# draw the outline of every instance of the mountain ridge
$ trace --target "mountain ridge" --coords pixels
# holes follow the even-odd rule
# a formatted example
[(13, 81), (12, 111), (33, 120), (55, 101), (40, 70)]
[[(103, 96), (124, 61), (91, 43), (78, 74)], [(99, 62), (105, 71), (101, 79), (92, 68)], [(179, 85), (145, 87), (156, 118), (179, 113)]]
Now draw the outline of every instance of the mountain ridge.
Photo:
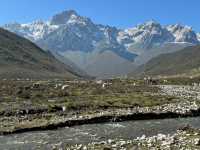
[(78, 76), (76, 73), (75, 75), (73, 71), (68, 68), (62, 63), (56, 60), (54, 56), (49, 52), (43, 50), (33, 43), (24, 38), (21, 37), (1, 28), (0, 29), (0, 67), (1, 65), (0, 76), (2, 78), (55, 78), (74, 78)]
[[(122, 67), (129, 67), (143, 64), (146, 62), (141, 60), (139, 64), (133, 62), (137, 59), (144, 58), (144, 55), (147, 60), (149, 60), (153, 57), (158, 55), (161, 53), (168, 53), (168, 49), (164, 48), (163, 50), (159, 48), (168, 43), (174, 44), (174, 47), (170, 47), (173, 51), (180, 50), (184, 46), (196, 45), (200, 43), (200, 34), (195, 32), (191, 27), (185, 26), (179, 24), (164, 26), (155, 21), (152, 20), (128, 29), (120, 29), (106, 25), (96, 24), (89, 18), (80, 16), (77, 12), (73, 10), (69, 10), (57, 14), (47, 21), (36, 21), (32, 23), (26, 24), (7, 24), (3, 27), (22, 36), (31, 40), (37, 44), (44, 49), (48, 49), (57, 53), (68, 59), (90, 74), (90, 70), (94, 70), (98, 69), (96, 65), (91, 64), (95, 58), (99, 60), (98, 56), (101, 57), (103, 53), (110, 51), (114, 53), (116, 57), (110, 53), (106, 54), (111, 54), (112, 62), (117, 62), (119, 57), (130, 63), (126, 66)], [(150, 49), (158, 49), (155, 53), (159, 53), (154, 55), (146, 55)], [(108, 63), (105, 69), (109, 71), (110, 67)], [(95, 73), (93, 72), (95, 76), (102, 76), (98, 73)], [(87, 66), (91, 66), (94, 68), (87, 69)], [(107, 73), (115, 75), (113, 71)], [(108, 56), (106, 61), (110, 62)], [(177, 45), (181, 45), (177, 49)], [(104, 66), (100, 66), (101, 69)]]
[(198, 46), (193, 46), (187, 47), (179, 51), (167, 54), (162, 54), (152, 59), (145, 64), (138, 67), (136, 70), (129, 74), (131, 76), (143, 76), (147, 75), (156, 76), (165, 76), (185, 74), (185, 75), (197, 72), (200, 73), (199, 68), (200, 70), (200, 45), (196, 45)]

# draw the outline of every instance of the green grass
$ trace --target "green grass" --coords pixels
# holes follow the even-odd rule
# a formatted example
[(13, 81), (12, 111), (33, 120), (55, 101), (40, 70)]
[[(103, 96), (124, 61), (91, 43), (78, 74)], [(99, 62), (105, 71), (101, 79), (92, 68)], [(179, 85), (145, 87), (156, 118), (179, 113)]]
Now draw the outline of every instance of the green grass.
[[(70, 110), (85, 110), (86, 108), (92, 110), (98, 109), (115, 108), (125, 108), (138, 106), (142, 107), (159, 105), (176, 102), (176, 98), (168, 96), (163, 96), (159, 95), (159, 89), (155, 87), (152, 87), (144, 85), (138, 81), (124, 80), (114, 80), (111, 85), (104, 89), (99, 85), (95, 84), (94, 82), (75, 84), (70, 84), (69, 88), (65, 90), (61, 90), (61, 88), (55, 89), (56, 82), (52, 81), (46, 82), (42, 82), (40, 88), (36, 89), (32, 88), (32, 86), (36, 81), (31, 82), (29, 81), (5, 81), (0, 82), (1, 85), (0, 90), (0, 105), (1, 103), (0, 110), (2, 109), (6, 110), (11, 106), (13, 111), (19, 109), (39, 108), (45, 108), (52, 109), (52, 107), (59, 107), (66, 106)], [(133, 86), (133, 82), (137, 82), (138, 86)], [(62, 81), (61, 82), (63, 84), (67, 84)], [(5, 108), (5, 103), (7, 105)]]
[(31, 81), (5, 81), (0, 82), (1, 86), (0, 87), (0, 103), (15, 103), (18, 105), (29, 102), (32, 106), (37, 105), (45, 106), (52, 105), (61, 105), (65, 104), (70, 107), (70, 105), (79, 107), (84, 106), (91, 106), (98, 107), (102, 106), (111, 107), (132, 107), (136, 105), (141, 106), (151, 106), (156, 105), (170, 101), (173, 102), (172, 98), (160, 96), (152, 96), (152, 94), (159, 92), (159, 88), (146, 86), (142, 84), (137, 86), (133, 86), (131, 80), (123, 81), (114, 81), (112, 85), (105, 89), (102, 89), (101, 85), (97, 85), (93, 83), (77, 84), (71, 84), (68, 89), (64, 90), (59, 89), (55, 89), (56, 82), (51, 81), (49, 82), (43, 82), (40, 88), (36, 89), (31, 89), (32, 85), (37, 81), (29, 82)]

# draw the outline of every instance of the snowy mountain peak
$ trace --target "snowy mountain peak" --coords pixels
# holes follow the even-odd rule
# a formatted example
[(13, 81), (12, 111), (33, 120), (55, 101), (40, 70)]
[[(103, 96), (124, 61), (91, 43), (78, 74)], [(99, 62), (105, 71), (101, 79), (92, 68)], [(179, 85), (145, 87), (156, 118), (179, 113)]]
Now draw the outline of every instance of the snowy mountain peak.
[(89, 22), (90, 22), (92, 21), (88, 18), (84, 17), (78, 15), (76, 11), (72, 10), (67, 10), (69, 11), (65, 11), (54, 16), (52, 18), (50, 22), (51, 25), (56, 25), (71, 24), (81, 24), (86, 25), (88, 21)]
[(175, 42), (186, 42), (195, 44), (199, 43), (199, 41), (197, 37), (197, 33), (196, 35), (195, 31), (193, 31), (192, 27), (180, 25), (181, 24), (176, 24), (174, 25), (170, 25), (166, 27), (168, 31), (172, 33), (175, 38)]
[(151, 21), (148, 21), (142, 24), (137, 25), (136, 27), (125, 30), (125, 32), (129, 34), (131, 36), (136, 37), (142, 34), (161, 34), (161, 33), (163, 29), (161, 25), (155, 21), (153, 20), (149, 20)]
[(42, 20), (37, 20), (32, 23), (30, 24), (35, 25), (43, 25), (47, 23)]
[(69, 21), (71, 17), (79, 17), (77, 13), (73, 10), (68, 10), (70, 11), (65, 11), (58, 14), (52, 17), (51, 21), (50, 22), (51, 25), (58, 25), (65, 24)]
[[(150, 48), (154, 46), (155, 45), (160, 45), (166, 42), (174, 41), (173, 40), (173, 36), (160, 24), (153, 20), (151, 20), (137, 26), (124, 31), (128, 34), (125, 34), (124, 34), (127, 39), (127, 35), (130, 37), (131, 37), (133, 45), (134, 44), (138, 44), (141, 46), (137, 48)], [(126, 39), (124, 38), (120, 37), (122, 38), (120, 39)], [(121, 35), (123, 35), (122, 33)], [(130, 45), (129, 43), (128, 45)]]
[(157, 28), (161, 28), (161, 25), (157, 22), (153, 20), (149, 20), (151, 21), (148, 21), (142, 24), (138, 25), (138, 28), (148, 29)]
[(179, 31), (184, 30), (192, 31), (192, 27), (188, 26), (186, 26), (179, 24), (174, 24), (176, 25), (171, 25), (167, 26), (167, 29), (171, 32), (175, 32)]

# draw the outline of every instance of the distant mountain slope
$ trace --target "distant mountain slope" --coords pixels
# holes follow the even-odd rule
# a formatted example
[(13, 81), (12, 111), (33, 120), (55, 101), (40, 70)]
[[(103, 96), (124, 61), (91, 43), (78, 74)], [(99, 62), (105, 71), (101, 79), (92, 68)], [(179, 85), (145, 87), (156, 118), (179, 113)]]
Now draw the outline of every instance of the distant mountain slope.
[(72, 78), (77, 76), (73, 74), (73, 70), (69, 70), (64, 64), (56, 60), (54, 56), (50, 53), (44, 51), (37, 46), (31, 42), (27, 40), (1, 28), (0, 29), (0, 78), (54, 78), (58, 77)]
[(200, 47), (199, 45), (197, 46), (193, 46), (185, 48), (182, 50), (172, 53), (166, 54), (162, 54), (152, 59), (145, 64), (141, 66), (140, 66), (133, 72), (129, 74), (131, 75), (173, 75), (186, 73), (186, 74), (194, 70), (199, 70), (200, 68)]
[(146, 63), (153, 58), (161, 54), (165, 54), (175, 52), (181, 50), (186, 47), (191, 46), (194, 44), (184, 43), (165, 43), (165, 44), (152, 48), (142, 54), (137, 57), (136, 58), (134, 62), (135, 65), (138, 66), (139, 66)]
[(78, 66), (77, 68), (77, 65), (68, 59), (61, 55), (57, 53), (52, 51), (51, 53), (53, 54), (55, 58), (64, 64), (66, 65), (64, 66), (68, 68), (68, 70), (70, 70), (75, 74), (81, 77), (86, 78), (94, 78), (94, 77), (87, 74), (84, 70), (79, 68)]
[(133, 69), (134, 65), (134, 64), (129, 62), (128, 60), (124, 59), (121, 57), (115, 54), (114, 52), (110, 51), (105, 51), (97, 56), (97, 57), (98, 58), (94, 57), (90, 59), (91, 63), (86, 66), (86, 70), (87, 70), (92, 74), (90, 75), (97, 76), (103, 78), (109, 78), (118, 76), (123, 76), (127, 75), (127, 72), (129, 72)]

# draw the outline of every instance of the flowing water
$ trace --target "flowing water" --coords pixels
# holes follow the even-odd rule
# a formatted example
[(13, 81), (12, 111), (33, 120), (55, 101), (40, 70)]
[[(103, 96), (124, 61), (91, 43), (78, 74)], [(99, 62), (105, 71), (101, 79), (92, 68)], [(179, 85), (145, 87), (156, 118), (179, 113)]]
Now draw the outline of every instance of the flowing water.
[(63, 143), (72, 144), (82, 144), (102, 141), (110, 139), (114, 139), (118, 138), (127, 140), (142, 136), (144, 134), (147, 136), (151, 136), (155, 135), (159, 133), (168, 134), (175, 132), (179, 128), (189, 124), (196, 128), (200, 128), (200, 117), (195, 118), (186, 118), (172, 119), (154, 120), (132, 121), (114, 123), (94, 124), (78, 126), (67, 128), (62, 128), (57, 130), (29, 132), (25, 133), (6, 136), (0, 136), (0, 149), (6, 150), (6, 149), (10, 150), (14, 150), (18, 149), (22, 150), (48, 149), (52, 149), (53, 145), (62, 146)]

